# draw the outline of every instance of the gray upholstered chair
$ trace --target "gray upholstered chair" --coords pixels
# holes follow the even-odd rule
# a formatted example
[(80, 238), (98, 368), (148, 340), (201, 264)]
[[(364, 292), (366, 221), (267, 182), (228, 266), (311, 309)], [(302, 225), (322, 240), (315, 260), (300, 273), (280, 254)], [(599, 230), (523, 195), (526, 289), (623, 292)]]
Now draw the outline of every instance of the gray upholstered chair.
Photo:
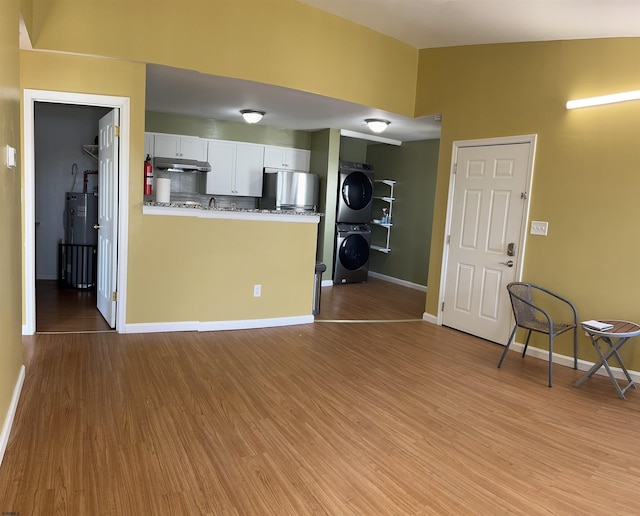
[[(500, 368), (513, 341), (518, 327), (528, 330), (522, 357), (525, 356), (532, 331), (547, 334), (549, 339), (549, 369), (548, 386), (552, 387), (553, 343), (554, 337), (573, 329), (574, 351), (574, 369), (577, 369), (577, 312), (575, 306), (568, 300), (544, 288), (532, 284), (520, 282), (513, 282), (507, 285), (515, 320), (515, 324), (498, 364), (498, 368)], [(567, 314), (563, 322), (554, 322), (548, 312), (554, 305), (563, 306)]]

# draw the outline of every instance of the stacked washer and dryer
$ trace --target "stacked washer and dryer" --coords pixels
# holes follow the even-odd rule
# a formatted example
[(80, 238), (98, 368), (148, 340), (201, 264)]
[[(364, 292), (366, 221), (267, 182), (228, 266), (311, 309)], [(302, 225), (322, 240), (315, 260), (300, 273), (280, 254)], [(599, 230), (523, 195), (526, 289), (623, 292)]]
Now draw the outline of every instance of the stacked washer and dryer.
[(333, 283), (337, 284), (365, 282), (368, 277), (371, 231), (370, 223), (372, 214), (374, 170), (371, 164), (339, 161), (339, 174), (336, 225), (336, 238)]

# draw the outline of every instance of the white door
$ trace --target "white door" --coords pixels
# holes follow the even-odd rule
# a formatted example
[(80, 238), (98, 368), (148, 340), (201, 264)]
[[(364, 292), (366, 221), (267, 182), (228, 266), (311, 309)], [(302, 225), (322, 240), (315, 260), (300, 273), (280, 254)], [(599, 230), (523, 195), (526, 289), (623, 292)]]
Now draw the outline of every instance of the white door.
[(458, 149), (453, 188), (453, 195), (444, 293), (443, 324), (497, 343), (506, 344), (511, 327), (511, 307), (506, 287), (509, 282), (516, 280), (522, 256), (521, 252), (525, 233), (523, 223), (526, 219), (533, 146), (529, 142), (516, 144), (463, 147)]
[(115, 109), (99, 120), (99, 164), (98, 187), (98, 221), (97, 292), (97, 307), (109, 325), (115, 328), (116, 308), (117, 235), (118, 175), (119, 138), (116, 133), (119, 129), (119, 110)]

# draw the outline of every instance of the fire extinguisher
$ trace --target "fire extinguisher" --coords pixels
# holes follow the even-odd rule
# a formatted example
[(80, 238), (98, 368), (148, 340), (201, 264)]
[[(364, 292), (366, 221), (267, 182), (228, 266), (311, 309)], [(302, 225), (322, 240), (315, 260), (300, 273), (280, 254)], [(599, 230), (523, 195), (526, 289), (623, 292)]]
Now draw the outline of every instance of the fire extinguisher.
[(144, 195), (152, 195), (152, 189), (153, 169), (151, 161), (150, 155), (147, 155), (144, 164)]

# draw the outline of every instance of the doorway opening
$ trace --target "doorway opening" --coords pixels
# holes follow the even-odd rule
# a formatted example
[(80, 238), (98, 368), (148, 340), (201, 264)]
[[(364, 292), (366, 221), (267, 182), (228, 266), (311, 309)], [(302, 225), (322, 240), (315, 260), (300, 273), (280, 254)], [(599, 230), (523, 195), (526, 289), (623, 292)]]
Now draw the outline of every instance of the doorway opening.
[(98, 121), (112, 109), (103, 107), (37, 102), (34, 107), (35, 216), (36, 288), (36, 332), (107, 331), (111, 329), (96, 307), (97, 242), (98, 164)]
[[(24, 89), (24, 199), (23, 206), (24, 236), (24, 292), (25, 312), (23, 335), (30, 335), (36, 332), (61, 331), (122, 331), (124, 327), (128, 217), (128, 180), (130, 108), (129, 98)], [(100, 167), (97, 150), (101, 121), (111, 113), (119, 116), (120, 138), (113, 158), (120, 166), (115, 169), (114, 191), (100, 208), (100, 218), (106, 208), (111, 215), (109, 227), (119, 243), (108, 248), (101, 261), (108, 264), (109, 310), (106, 321), (98, 311), (95, 287), (105, 268), (88, 257), (67, 259), (61, 251), (70, 252), (66, 245), (70, 230), (80, 234), (80, 222), (86, 223), (86, 207), (74, 206), (75, 219), (71, 228), (67, 206), (67, 193), (74, 193), (74, 197), (82, 197), (85, 193), (98, 196), (98, 171)], [(46, 146), (62, 146), (54, 141), (59, 137), (68, 138), (68, 145), (77, 146), (87, 158), (69, 154), (65, 160), (64, 149), (51, 149)], [(87, 231), (101, 230), (98, 221), (90, 221)], [(83, 242), (76, 246), (91, 248), (94, 244)], [(52, 134), (52, 125), (57, 127)]]

